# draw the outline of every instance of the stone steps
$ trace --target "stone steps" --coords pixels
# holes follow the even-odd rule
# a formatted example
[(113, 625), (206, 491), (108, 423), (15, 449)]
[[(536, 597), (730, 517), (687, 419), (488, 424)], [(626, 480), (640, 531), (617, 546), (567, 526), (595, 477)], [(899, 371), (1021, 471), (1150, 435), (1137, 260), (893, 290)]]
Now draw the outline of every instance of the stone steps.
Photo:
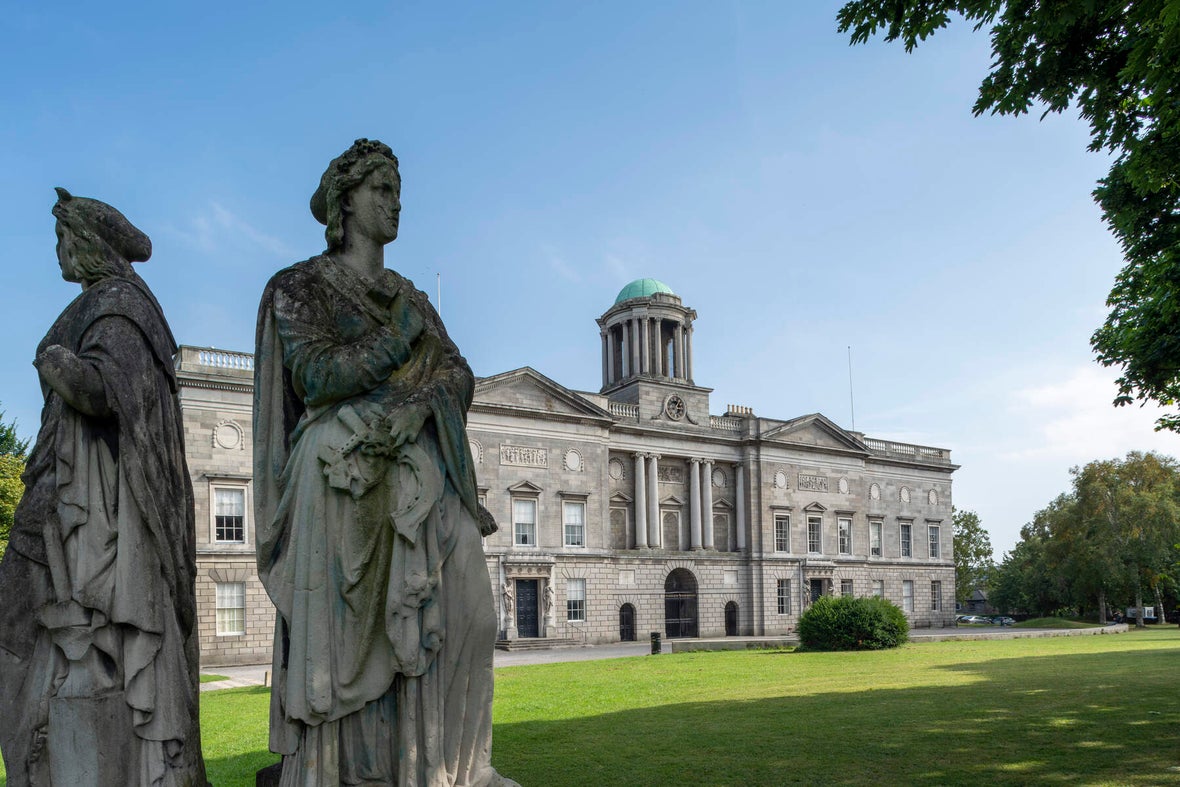
[(495, 649), (509, 651), (522, 651), (545, 650), (562, 647), (572, 647), (584, 644), (579, 641), (568, 638), (520, 638), (511, 640), (496, 640)]

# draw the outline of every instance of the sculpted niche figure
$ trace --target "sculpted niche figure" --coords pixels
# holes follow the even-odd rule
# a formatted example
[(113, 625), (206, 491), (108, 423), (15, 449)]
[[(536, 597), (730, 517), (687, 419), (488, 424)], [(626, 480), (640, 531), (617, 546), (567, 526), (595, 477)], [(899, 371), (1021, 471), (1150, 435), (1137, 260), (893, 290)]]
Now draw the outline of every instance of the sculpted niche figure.
[(82, 284), (82, 293), (65, 308), (38, 347), (35, 362), (45, 399), (40, 430), (23, 478), (25, 488), (0, 572), (0, 738), (9, 785), (206, 785), (198, 728), (198, 645), (195, 631), (193, 498), (184, 452), (182, 425), (172, 358), (177, 348), (158, 302), (130, 264), (150, 258), (151, 241), (110, 205), (57, 190), (57, 253), (63, 279)]
[(283, 755), (281, 785), (513, 785), (490, 766), (493, 649), (496, 621), (480, 536), (496, 526), (477, 504), (475, 476), (464, 425), (473, 390), (473, 375), (425, 296), (406, 279), (384, 267), (384, 246), (398, 237), (400, 178), (393, 152), (379, 141), (359, 140), (328, 167), (310, 203), (313, 216), (326, 226), (327, 252), (278, 272), (267, 285), (259, 311), (255, 376), (255, 483), (259, 573), (278, 611), (271, 713), (271, 749)]

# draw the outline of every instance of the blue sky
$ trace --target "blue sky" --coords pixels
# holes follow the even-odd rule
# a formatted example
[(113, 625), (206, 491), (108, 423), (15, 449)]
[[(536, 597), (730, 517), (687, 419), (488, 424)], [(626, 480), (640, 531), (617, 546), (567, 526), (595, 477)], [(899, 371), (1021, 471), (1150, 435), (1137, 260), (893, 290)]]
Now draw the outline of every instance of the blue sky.
[(39, 421), (40, 393), (31, 362), (37, 342), (77, 289), (60, 280), (53, 249), (53, 185), (112, 203), (153, 238), (154, 258), (139, 269), (164, 305), (179, 343), (251, 351), (258, 294), (273, 271), (323, 250), (322, 230), (306, 207), (325, 164), (359, 136), (383, 139), (400, 155), (403, 181), (401, 236), (386, 261), (433, 295), (441, 273), (443, 317), (478, 375), (529, 365), (575, 390), (598, 390), (600, 345), (595, 321), (629, 280), (650, 275), (669, 284), (697, 313), (694, 366), (697, 383), (712, 387), (715, 414), (734, 402), (775, 418), (819, 412), (850, 428), (848, 346), (852, 347), (857, 429), (876, 437), (949, 447), (957, 464), (953, 502), (979, 512), (999, 553), (1015, 544), (1020, 526), (1068, 485), (1069, 466), (1138, 449), (1177, 453), (1177, 437), (1152, 432), (1153, 411), (1111, 407), (1114, 374), (1093, 364), (1088, 342), (1121, 259), (1089, 195), (1107, 160), (1085, 151), (1088, 130), (1076, 117), (973, 118), (970, 109), (989, 61), (987, 40), (960, 23), (908, 54), (879, 40), (854, 48), (835, 30), (838, 2), (288, 3), (15, 3), (4, 11), (0, 57), (0, 231), (7, 261), (0, 268), (6, 341), (0, 344), (0, 405), (29, 437)]

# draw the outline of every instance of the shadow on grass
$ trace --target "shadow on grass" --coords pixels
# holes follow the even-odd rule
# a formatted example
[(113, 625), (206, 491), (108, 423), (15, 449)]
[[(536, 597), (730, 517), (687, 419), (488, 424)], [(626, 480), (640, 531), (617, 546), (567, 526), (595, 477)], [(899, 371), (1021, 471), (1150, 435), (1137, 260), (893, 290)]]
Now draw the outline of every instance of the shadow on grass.
[(700, 785), (858, 784), (1094, 784), (1180, 784), (1180, 692), (1176, 687), (1177, 652), (1173, 650), (1000, 659), (941, 668), (974, 676), (968, 685), (872, 690), (744, 701), (691, 702), (562, 721), (535, 721), (495, 726), (494, 759), (500, 771), (526, 786), (683, 784)]

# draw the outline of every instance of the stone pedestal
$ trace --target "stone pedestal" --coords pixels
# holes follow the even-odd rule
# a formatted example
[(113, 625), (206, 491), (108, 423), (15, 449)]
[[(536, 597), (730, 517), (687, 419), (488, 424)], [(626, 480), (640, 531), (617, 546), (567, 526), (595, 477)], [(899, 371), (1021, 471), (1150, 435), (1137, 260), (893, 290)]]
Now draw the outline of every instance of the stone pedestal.
[(56, 785), (125, 785), (138, 783), (138, 776), (133, 770), (139, 752), (128, 749), (126, 731), (132, 727), (131, 712), (122, 692), (113, 692), (95, 697), (55, 697), (50, 700), (49, 715), (49, 761), (52, 783)]

